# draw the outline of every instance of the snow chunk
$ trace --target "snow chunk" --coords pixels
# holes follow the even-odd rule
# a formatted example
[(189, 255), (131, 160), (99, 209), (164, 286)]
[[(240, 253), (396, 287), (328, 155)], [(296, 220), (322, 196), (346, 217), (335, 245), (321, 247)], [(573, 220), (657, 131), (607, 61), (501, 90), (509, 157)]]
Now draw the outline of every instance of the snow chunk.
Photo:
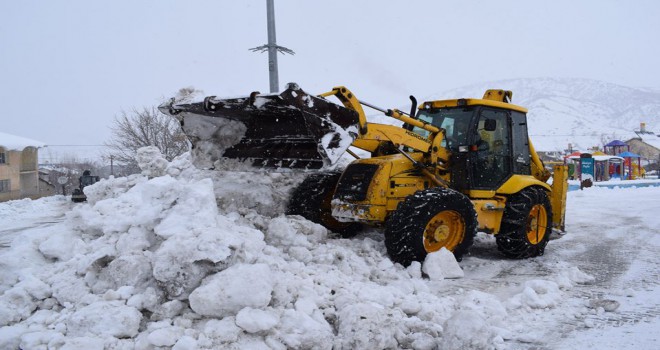
[(75, 270), (66, 270), (52, 276), (50, 279), (51, 288), (53, 297), (61, 304), (66, 305), (67, 303), (76, 304), (80, 302), (84, 298), (89, 295), (89, 288), (83, 279), (76, 274)]
[(444, 332), (440, 342), (439, 349), (494, 349), (493, 341), (497, 336), (493, 330), (488, 325), (485, 319), (476, 312), (467, 310), (458, 310), (443, 325)]
[(305, 219), (296, 217), (278, 217), (271, 220), (268, 226), (266, 238), (268, 243), (277, 246), (298, 246), (308, 248), (313, 248), (323, 241), (327, 238), (327, 230), (322, 226)]
[(588, 274), (583, 272), (577, 267), (574, 266), (560, 271), (555, 279), (560, 288), (564, 289), (568, 289), (572, 288), (576, 284), (587, 284), (592, 283), (595, 279), (594, 277)]
[(504, 326), (505, 321), (507, 318), (507, 311), (504, 305), (494, 295), (474, 290), (473, 290), (466, 293), (464, 297), (460, 301), (460, 309), (465, 310), (474, 311), (488, 321), (499, 326)]
[(84, 336), (90, 333), (101, 336), (111, 336), (119, 338), (128, 337), (133, 337), (137, 335), (139, 326), (142, 319), (142, 314), (135, 308), (123, 305), (121, 302), (113, 301), (100, 301), (84, 307), (75, 312), (66, 320), (68, 335), (80, 336)]
[(428, 275), (431, 280), (441, 280), (445, 278), (451, 279), (464, 277), (464, 273), (458, 264), (454, 256), (450, 251), (443, 247), (438, 251), (430, 253), (426, 256), (422, 269), (422, 271)]
[(240, 333), (241, 333), (241, 329), (237, 326), (235, 321), (235, 317), (231, 316), (230, 317), (226, 317), (221, 320), (212, 319), (207, 322), (206, 323), (203, 329), (204, 334), (211, 338), (216, 340), (220, 342), (236, 342)]
[(59, 332), (50, 330), (44, 331), (34, 331), (28, 332), (22, 335), (20, 340), (20, 344), (18, 349), (44, 349), (59, 348), (59, 346), (51, 346), (52, 343), (54, 345), (60, 342), (63, 337), (63, 334)]
[(279, 316), (271, 311), (266, 311), (247, 307), (241, 310), (236, 316), (236, 324), (247, 332), (250, 333), (256, 333), (269, 330), (279, 323)]
[(80, 253), (85, 243), (71, 231), (66, 232), (59, 232), (49, 237), (39, 245), (39, 250), (46, 258), (67, 261), (72, 258), (75, 254)]
[(51, 296), (51, 287), (39, 279), (31, 275), (25, 275), (20, 277), (20, 282), (0, 296), (0, 326), (5, 326), (18, 321), (25, 319), (31, 315), (34, 310), (38, 308), (38, 302)]
[(182, 112), (179, 116), (185, 120), (184, 130), (186, 134), (195, 138), (194, 147), (191, 153), (193, 164), (198, 167), (204, 169), (212, 168), (214, 163), (221, 158), (225, 150), (240, 142), (247, 130), (247, 126), (241, 122), (225, 118), (219, 118), (209, 117), (187, 112)]
[(315, 315), (311, 316), (303, 311), (298, 310), (286, 309), (280, 318), (280, 324), (276, 327), (280, 338), (288, 348), (299, 349), (310, 349), (314, 348), (323, 349), (331, 349), (333, 341), (333, 331), (331, 327), (318, 309)]
[(398, 344), (396, 337), (398, 328), (397, 325), (405, 316), (399, 309), (387, 309), (379, 305), (372, 303), (357, 303), (348, 305), (339, 311), (339, 325), (338, 329), (342, 337), (342, 348), (349, 349), (382, 349), (397, 348)]
[(142, 175), (150, 177), (158, 177), (164, 175), (167, 167), (169, 163), (163, 156), (159, 149), (154, 146), (146, 146), (148, 147), (143, 147), (137, 150), (136, 160), (137, 160), (139, 168), (142, 170)]
[(173, 350), (195, 350), (198, 348), (197, 343), (197, 341), (193, 338), (189, 336), (182, 336), (176, 343), (172, 349)]
[(535, 309), (553, 308), (563, 299), (557, 283), (546, 280), (532, 280), (525, 283), (523, 291), (511, 298), (510, 302), (513, 307), (519, 307), (524, 306)]
[(75, 337), (66, 339), (60, 350), (101, 350), (105, 349), (105, 345), (103, 339), (94, 338), (90, 337)]
[(270, 302), (274, 284), (270, 268), (264, 264), (236, 264), (216, 274), (206, 278), (201, 285), (190, 294), (189, 299), (191, 308), (199, 314), (206, 316), (222, 317), (234, 315), (242, 309), (247, 307), (260, 308), (266, 307)]
[(117, 289), (123, 286), (131, 286), (138, 287), (142, 290), (149, 284), (152, 278), (151, 264), (148, 258), (140, 253), (135, 255), (129, 255), (121, 256), (111, 261), (98, 275), (99, 283), (92, 288), (94, 291), (101, 292), (108, 289)]
[(609, 299), (593, 299), (588, 302), (588, 307), (594, 309), (598, 309), (602, 308), (605, 311), (609, 312), (613, 312), (617, 310), (619, 308), (620, 304), (618, 301)]
[(170, 347), (174, 345), (177, 341), (183, 334), (184, 330), (179, 327), (166, 327), (153, 330), (148, 336), (149, 343), (155, 346), (162, 347)]
[(25, 289), (20, 287), (15, 287), (3, 294), (0, 298), (0, 326), (6, 326), (18, 321), (20, 321), (28, 317), (37, 307), (37, 303)]
[[(20, 324), (16, 324), (11, 326), (0, 327), (0, 349), (19, 349), (21, 335), (28, 332), (28, 327), (24, 325)], [(5, 319), (3, 315), (0, 315), (0, 321)]]

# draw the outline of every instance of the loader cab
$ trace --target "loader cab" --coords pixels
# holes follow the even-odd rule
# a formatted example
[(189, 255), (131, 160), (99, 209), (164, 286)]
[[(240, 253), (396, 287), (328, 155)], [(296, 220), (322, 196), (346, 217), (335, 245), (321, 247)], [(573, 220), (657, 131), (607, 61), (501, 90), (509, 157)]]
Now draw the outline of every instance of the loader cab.
[(445, 130), (445, 139), (442, 145), (451, 152), (451, 187), (460, 191), (475, 190), (485, 190), (492, 191), (496, 190), (514, 174), (531, 175), (529, 143), (527, 131), (526, 116), (524, 112), (490, 105), (478, 105), (474, 104), (460, 107), (431, 109), (421, 110), (417, 117)]

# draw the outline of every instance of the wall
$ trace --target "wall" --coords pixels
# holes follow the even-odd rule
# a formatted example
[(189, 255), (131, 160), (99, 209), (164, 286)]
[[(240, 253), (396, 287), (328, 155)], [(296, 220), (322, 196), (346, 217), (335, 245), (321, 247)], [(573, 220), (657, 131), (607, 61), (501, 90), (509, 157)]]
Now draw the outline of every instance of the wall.
[(10, 180), (10, 191), (0, 193), (0, 202), (5, 201), (24, 198), (40, 198), (38, 170), (38, 150), (34, 147), (26, 147), (23, 151), (7, 150), (0, 146), (0, 152), (4, 152), (6, 162), (0, 165), (0, 180)]
[(632, 139), (626, 142), (630, 147), (630, 152), (635, 153), (641, 156), (646, 159), (653, 161), (658, 161), (660, 158), (660, 150), (644, 142), (639, 139)]
[(0, 165), (0, 180), (10, 180), (10, 192), (4, 192), (0, 193), (0, 201), (5, 201), (20, 198), (20, 174), (21, 152), (17, 151), (7, 150), (2, 149), (0, 152), (4, 151), (6, 163)]

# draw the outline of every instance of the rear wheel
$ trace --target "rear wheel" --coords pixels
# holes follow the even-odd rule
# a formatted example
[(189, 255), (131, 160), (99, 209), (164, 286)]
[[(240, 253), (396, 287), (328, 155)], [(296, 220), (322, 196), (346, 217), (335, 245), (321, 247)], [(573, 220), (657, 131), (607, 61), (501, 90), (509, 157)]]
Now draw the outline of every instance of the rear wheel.
[(338, 233), (344, 238), (349, 238), (354, 236), (361, 230), (362, 226), (360, 223), (346, 222), (341, 222), (335, 219), (331, 214), (331, 204), (333, 193), (341, 175), (341, 172), (332, 172), (328, 173), (319, 173), (308, 176), (293, 192), (289, 202), (286, 215), (299, 215), (304, 217), (309, 220), (322, 225), (331, 231)]
[(546, 191), (538, 187), (529, 187), (510, 197), (506, 205), (500, 230), (496, 237), (498, 248), (506, 257), (517, 259), (521, 259), (543, 255), (552, 230), (552, 208)]
[(459, 262), (473, 243), (477, 230), (476, 212), (472, 203), (466, 196), (454, 190), (443, 188), (433, 188), (419, 191), (403, 200), (388, 221), (385, 231), (385, 245), (392, 260), (407, 266), (413, 261), (423, 261), (428, 253), (437, 251), (444, 247), (452, 252)]

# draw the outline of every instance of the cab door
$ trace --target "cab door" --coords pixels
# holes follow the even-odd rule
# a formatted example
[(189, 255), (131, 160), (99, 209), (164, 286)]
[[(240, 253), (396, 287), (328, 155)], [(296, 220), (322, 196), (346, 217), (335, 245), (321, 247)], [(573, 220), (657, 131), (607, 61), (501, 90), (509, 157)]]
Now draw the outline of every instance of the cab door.
[(470, 165), (471, 175), (471, 188), (479, 190), (495, 190), (501, 186), (513, 173), (512, 146), (512, 127), (511, 111), (486, 107), (483, 107), (480, 111), (477, 125), (475, 130), (472, 134)]

